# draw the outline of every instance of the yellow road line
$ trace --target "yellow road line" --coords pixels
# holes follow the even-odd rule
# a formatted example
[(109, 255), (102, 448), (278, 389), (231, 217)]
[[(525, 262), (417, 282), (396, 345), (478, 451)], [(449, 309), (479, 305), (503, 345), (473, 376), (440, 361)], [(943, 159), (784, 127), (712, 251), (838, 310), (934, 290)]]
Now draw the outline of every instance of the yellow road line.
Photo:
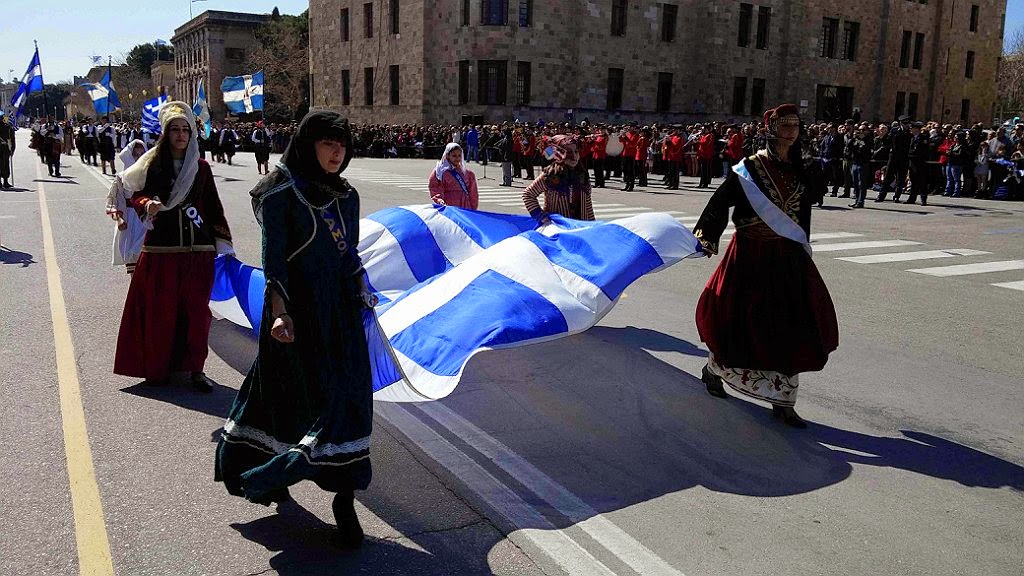
[(114, 574), (107, 531), (89, 443), (74, 350), (62, 287), (60, 268), (57, 263), (51, 224), (40, 165), (36, 164), (38, 184), (38, 196), (41, 213), (44, 249), (51, 314), (53, 326), (65, 450), (74, 517), (80, 575), (85, 576), (110, 576)]

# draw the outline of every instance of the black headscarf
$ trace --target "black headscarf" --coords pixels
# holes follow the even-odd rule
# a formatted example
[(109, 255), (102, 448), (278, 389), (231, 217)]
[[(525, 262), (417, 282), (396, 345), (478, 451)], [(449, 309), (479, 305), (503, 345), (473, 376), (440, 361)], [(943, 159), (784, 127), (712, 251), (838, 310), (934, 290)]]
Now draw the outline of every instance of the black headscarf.
[[(333, 198), (347, 198), (353, 189), (341, 175), (349, 163), (353, 152), (351, 128), (348, 121), (335, 112), (323, 110), (309, 112), (300, 123), (281, 159), (297, 189), (308, 202), (318, 205), (326, 204)], [(316, 154), (315, 143), (320, 140), (331, 140), (343, 143), (346, 148), (346, 155), (337, 173), (329, 174), (322, 169)], [(262, 204), (267, 194), (288, 177), (279, 170), (275, 170), (272, 174), (259, 183), (254, 190), (250, 192), (258, 222), (262, 222)]]
[[(283, 155), (282, 160), (292, 175), (306, 181), (329, 183), (345, 170), (352, 156), (352, 133), (348, 121), (335, 112), (323, 110), (309, 112), (301, 121), (294, 136)], [(327, 174), (322, 169), (316, 155), (315, 143), (320, 140), (331, 140), (341, 142), (348, 150), (339, 170), (336, 174)]]

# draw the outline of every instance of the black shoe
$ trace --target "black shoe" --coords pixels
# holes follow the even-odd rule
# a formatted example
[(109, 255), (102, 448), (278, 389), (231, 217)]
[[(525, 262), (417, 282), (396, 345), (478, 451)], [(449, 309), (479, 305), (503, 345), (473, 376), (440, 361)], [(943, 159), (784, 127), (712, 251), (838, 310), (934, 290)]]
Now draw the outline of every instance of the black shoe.
[(725, 391), (721, 378), (711, 373), (708, 365), (706, 365), (702, 370), (702, 376), (701, 380), (705, 383), (708, 393), (713, 396), (720, 398), (728, 398), (728, 395)]
[(336, 494), (332, 503), (332, 507), (337, 525), (337, 532), (333, 538), (334, 545), (342, 549), (351, 550), (360, 548), (364, 539), (364, 533), (354, 509), (354, 493), (350, 491), (344, 491)]
[(154, 378), (152, 379), (148, 379), (144, 380), (141, 384), (145, 386), (156, 387), (162, 387), (167, 385), (167, 378)]
[(62, 176), (59, 172), (54, 174), (54, 177), (59, 178), (63, 177)]
[(780, 419), (787, 425), (795, 428), (804, 429), (808, 427), (807, 423), (797, 414), (793, 408), (789, 408), (773, 405), (772, 409), (773, 417)]
[(853, 208), (857, 208), (858, 206), (859, 205), (855, 202), (850, 204), (849, 203), (848, 207)]
[(922, 198), (921, 202), (921, 206), (927, 206), (927, 200), (923, 198)]
[(287, 488), (282, 488), (270, 491), (260, 498), (252, 500), (255, 503), (270, 507), (271, 504), (283, 504), (292, 500), (289, 492)]
[(213, 385), (213, 381), (208, 378), (203, 372), (193, 373), (190, 380), (193, 387), (198, 391), (202, 393), (212, 393), (214, 389)]

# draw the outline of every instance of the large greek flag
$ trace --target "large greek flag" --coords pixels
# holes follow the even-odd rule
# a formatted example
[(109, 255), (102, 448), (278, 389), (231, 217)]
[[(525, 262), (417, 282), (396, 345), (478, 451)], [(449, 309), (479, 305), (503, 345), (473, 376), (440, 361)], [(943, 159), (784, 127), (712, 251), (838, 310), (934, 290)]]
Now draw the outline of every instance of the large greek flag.
[(168, 98), (166, 95), (161, 95), (143, 103), (141, 122), (143, 128), (154, 134), (161, 134), (161, 129), (158, 117), (160, 108), (167, 102)]
[(37, 48), (23, 78), (13, 96), (11, 103), (15, 116), (19, 116), (30, 93), (43, 90), (44, 85), (39, 54)]
[(231, 112), (236, 114), (249, 113), (259, 110), (263, 110), (263, 95), (264, 73), (261, 71), (254, 74), (234, 77), (226, 77), (223, 81), (221, 86), (224, 103)]
[[(581, 222), (552, 215), (553, 224), (537, 229), (534, 218), (427, 205), (388, 208), (362, 219), (359, 249), (371, 285), (381, 299), (375, 313), (367, 311), (364, 319), (374, 367), (374, 398), (389, 401), (424, 401), (443, 398), (454, 390), (470, 357), (484, 350), (514, 347), (565, 337), (589, 329), (608, 313), (624, 290), (638, 278), (699, 254), (698, 242), (690, 232), (669, 215), (653, 213), (607, 222)], [(211, 309), (238, 324), (259, 330), (265, 284), (262, 271), (229, 258), (219, 257)]]
[(197, 93), (196, 100), (192, 109), (197, 121), (197, 128), (203, 132), (204, 138), (209, 138), (211, 129), (209, 108), (203, 85), (203, 80), (199, 79), (197, 87)]
[(101, 116), (120, 111), (121, 105), (116, 91), (111, 81), (110, 70), (108, 69), (99, 83), (84, 83), (80, 85), (85, 87), (91, 98), (96, 114)]

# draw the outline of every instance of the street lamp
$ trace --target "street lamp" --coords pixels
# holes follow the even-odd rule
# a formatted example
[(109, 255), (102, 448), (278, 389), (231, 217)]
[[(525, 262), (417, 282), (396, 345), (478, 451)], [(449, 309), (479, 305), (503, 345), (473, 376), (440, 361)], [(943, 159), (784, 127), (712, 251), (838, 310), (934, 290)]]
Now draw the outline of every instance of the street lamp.
[(130, 91), (128, 94), (129, 106), (129, 113), (134, 116), (134, 110), (132, 102), (133, 100), (133, 95)]

